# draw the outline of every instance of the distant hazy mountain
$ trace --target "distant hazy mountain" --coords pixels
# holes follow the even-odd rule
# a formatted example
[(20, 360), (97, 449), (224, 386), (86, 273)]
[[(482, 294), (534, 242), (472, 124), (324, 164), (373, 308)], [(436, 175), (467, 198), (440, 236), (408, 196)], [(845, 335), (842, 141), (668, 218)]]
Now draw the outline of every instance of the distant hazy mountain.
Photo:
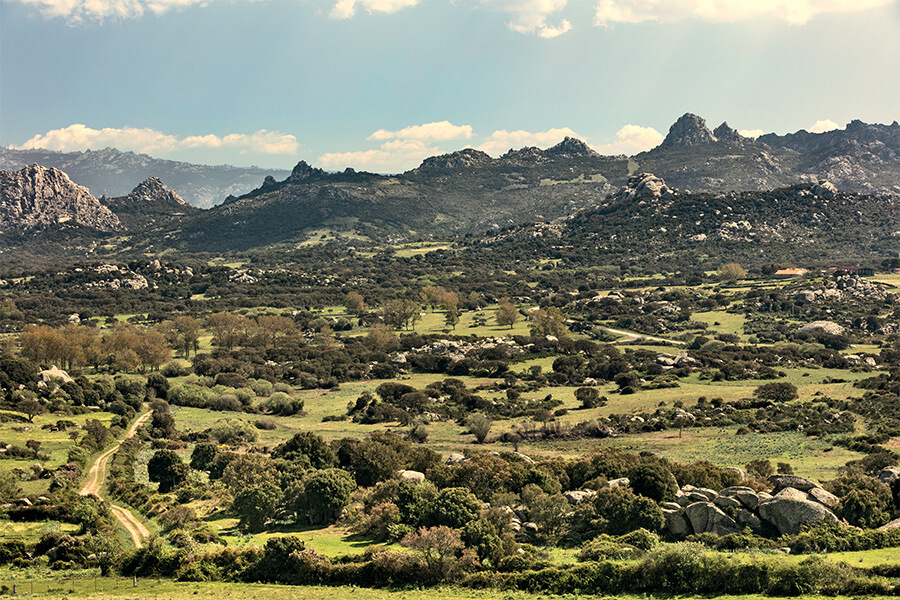
[(103, 150), (68, 153), (39, 150), (13, 150), (0, 147), (0, 170), (17, 170), (34, 163), (63, 170), (75, 182), (88, 188), (95, 197), (106, 196), (113, 197), (126, 195), (140, 182), (152, 177), (157, 177), (191, 204), (203, 208), (209, 208), (224, 201), (226, 197), (242, 195), (259, 186), (265, 177), (285, 178), (290, 171), (226, 166), (207, 166), (153, 158), (147, 155), (124, 152), (109, 148)]

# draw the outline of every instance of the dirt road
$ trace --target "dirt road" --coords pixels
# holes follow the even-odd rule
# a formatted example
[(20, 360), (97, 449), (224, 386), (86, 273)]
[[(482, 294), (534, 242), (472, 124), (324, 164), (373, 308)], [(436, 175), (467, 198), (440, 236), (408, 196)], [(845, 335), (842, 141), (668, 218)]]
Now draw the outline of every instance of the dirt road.
[[(80, 495), (92, 495), (102, 499), (100, 495), (100, 490), (106, 478), (107, 472), (107, 465), (111, 457), (118, 450), (121, 441), (99, 455), (90, 468), (80, 491)], [(119, 522), (128, 532), (137, 548), (142, 548), (143, 540), (150, 536), (149, 530), (127, 509), (110, 504), (110, 509)], [(149, 411), (135, 420), (127, 431), (123, 440), (133, 436), (138, 428), (153, 414)]]
[(654, 341), (676, 345), (683, 345), (686, 343), (681, 341), (656, 337), (638, 333), (604, 327), (599, 328), (613, 334), (625, 336), (625, 339), (617, 340), (613, 343), (629, 343), (643, 339), (644, 340)]

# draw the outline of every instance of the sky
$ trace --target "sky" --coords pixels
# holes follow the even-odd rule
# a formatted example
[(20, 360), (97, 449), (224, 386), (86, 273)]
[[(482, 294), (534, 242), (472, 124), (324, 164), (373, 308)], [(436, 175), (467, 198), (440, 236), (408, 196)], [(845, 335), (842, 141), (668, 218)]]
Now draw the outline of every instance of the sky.
[(290, 168), (301, 160), (328, 170), (354, 169), (393, 174), (416, 167), (426, 157), (472, 146), (494, 156), (525, 146), (549, 147), (567, 136), (581, 138), (602, 154), (634, 154), (658, 145), (674, 121), (687, 111), (705, 118), (711, 129), (724, 121), (747, 135), (840, 129), (853, 119), (888, 124), (900, 118), (900, 0), (0, 0), (0, 146), (72, 151), (110, 147), (195, 163)]

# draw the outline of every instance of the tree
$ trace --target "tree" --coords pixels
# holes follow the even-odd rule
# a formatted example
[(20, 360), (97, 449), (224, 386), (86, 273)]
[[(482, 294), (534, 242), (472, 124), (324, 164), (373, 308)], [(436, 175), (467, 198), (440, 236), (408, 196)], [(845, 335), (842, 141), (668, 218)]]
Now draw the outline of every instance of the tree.
[(177, 334), (176, 340), (177, 340), (176, 346), (185, 358), (189, 358), (192, 349), (196, 354), (198, 347), (198, 342), (200, 335), (200, 322), (192, 316), (178, 316), (173, 321), (173, 327)]
[(581, 403), (581, 408), (586, 409), (596, 408), (596, 407), (601, 406), (600, 396), (598, 391), (594, 388), (590, 387), (580, 387), (575, 390), (575, 397)]
[(717, 276), (720, 281), (733, 282), (746, 277), (747, 273), (745, 269), (738, 263), (728, 263), (719, 267), (717, 271)]
[(236, 495), (243, 489), (250, 486), (276, 482), (278, 478), (278, 472), (273, 459), (267, 456), (253, 453), (255, 454), (240, 454), (228, 463), (223, 472), (222, 479), (232, 493)]
[(421, 519), (422, 525), (433, 526), (443, 525), (454, 528), (462, 528), (469, 522), (477, 518), (482, 506), (482, 502), (466, 488), (458, 487), (452, 487), (441, 490), (436, 497), (427, 504)]
[(511, 330), (520, 317), (520, 313), (514, 304), (507, 298), (502, 298), (499, 302), (496, 318), (497, 324), (503, 326), (507, 324)]
[(799, 397), (798, 388), (794, 385), (787, 382), (772, 382), (757, 387), (754, 391), (754, 395), (760, 399), (767, 400), (774, 402), (787, 402), (795, 399)]
[(276, 348), (281, 341), (297, 334), (298, 330), (296, 322), (291, 318), (279, 315), (260, 315), (257, 319), (257, 324), (271, 348)]
[(652, 499), (636, 495), (629, 489), (623, 487), (600, 489), (594, 499), (594, 508), (598, 516), (606, 520), (606, 529), (609, 534), (620, 535), (642, 528), (652, 531), (658, 531), (663, 527), (665, 520), (660, 506)]
[(469, 432), (475, 436), (477, 443), (482, 444), (487, 437), (492, 426), (492, 422), (490, 418), (480, 413), (472, 413), (464, 420)]
[(370, 330), (365, 340), (365, 344), (372, 349), (381, 352), (391, 352), (400, 349), (400, 343), (390, 326), (385, 323), (375, 323)]
[(357, 486), (351, 474), (341, 469), (330, 468), (315, 471), (303, 480), (302, 502), (297, 502), (297, 514), (298, 518), (303, 515), (310, 524), (317, 525), (324, 525), (334, 523), (349, 502), (351, 494)]
[(286, 442), (276, 447), (272, 453), (272, 458), (284, 458), (288, 460), (306, 462), (312, 469), (327, 469), (335, 466), (337, 461), (334, 451), (322, 437), (312, 432), (299, 432)]
[(445, 323), (453, 329), (454, 329), (460, 320), (460, 315), (458, 305), (458, 297), (456, 293), (447, 291), (444, 291), (440, 301), (441, 305), (445, 311)]
[(566, 326), (562, 315), (558, 308), (552, 306), (545, 309), (534, 310), (531, 314), (532, 323), (531, 328), (531, 336), (554, 336), (558, 338), (565, 338), (568, 334), (568, 330)]
[(34, 417), (47, 412), (47, 407), (35, 398), (27, 396), (17, 402), (16, 406), (16, 410), (27, 415), (29, 422), (33, 422)]
[(190, 471), (189, 466), (184, 464), (176, 453), (171, 450), (157, 450), (147, 463), (149, 481), (154, 482), (159, 482), (159, 493), (168, 493), (178, 485), (185, 481)]
[(768, 459), (754, 459), (747, 463), (744, 468), (748, 475), (764, 480), (775, 473), (775, 469)]
[(243, 341), (246, 336), (246, 332), (250, 322), (245, 317), (227, 312), (221, 312), (210, 315), (207, 322), (209, 327), (214, 333), (213, 341), (217, 346), (226, 348), (230, 350)]
[(632, 490), (637, 494), (651, 499), (657, 502), (670, 501), (674, 500), (678, 489), (678, 485), (673, 475), (664, 467), (657, 464), (643, 464), (632, 470), (629, 476)]
[(382, 309), (382, 317), (385, 323), (394, 329), (398, 329), (402, 328), (411, 329), (419, 318), (420, 312), (420, 307), (418, 303), (408, 299), (395, 299), (387, 302)]
[(351, 291), (346, 295), (344, 304), (348, 313), (358, 317), (366, 313), (366, 308), (364, 298), (362, 295), (355, 291)]
[(852, 525), (863, 528), (877, 528), (889, 521), (890, 517), (890, 505), (885, 506), (882, 500), (872, 491), (863, 489), (864, 490), (853, 490), (841, 500), (837, 513)]
[(268, 482), (249, 486), (243, 489), (236, 495), (231, 509), (239, 518), (239, 526), (253, 533), (262, 531), (269, 516), (273, 514), (281, 501), (282, 495), (281, 490), (273, 483)]
[(427, 567), (431, 574), (445, 579), (459, 566), (459, 557), (465, 547), (460, 538), (459, 532), (444, 525), (430, 528), (421, 528), (415, 533), (408, 533), (401, 542), (403, 546), (408, 547), (421, 553)]

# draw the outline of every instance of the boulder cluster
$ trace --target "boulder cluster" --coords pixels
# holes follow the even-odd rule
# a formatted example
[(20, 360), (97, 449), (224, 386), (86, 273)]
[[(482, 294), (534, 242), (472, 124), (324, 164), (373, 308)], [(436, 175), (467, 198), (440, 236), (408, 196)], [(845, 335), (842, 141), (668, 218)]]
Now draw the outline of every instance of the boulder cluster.
[(791, 475), (773, 475), (768, 479), (773, 488), (771, 492), (761, 492), (745, 486), (733, 486), (719, 491), (691, 486), (683, 486), (679, 491), (674, 502), (666, 502), (663, 506), (667, 530), (675, 536), (708, 533), (723, 535), (739, 532), (747, 527), (757, 533), (773, 531), (781, 535), (795, 535), (808, 523), (823, 521), (839, 523), (838, 519), (832, 511), (839, 503), (839, 499), (811, 480)]
[(854, 274), (841, 275), (819, 287), (797, 292), (795, 298), (803, 302), (812, 303), (866, 301), (879, 301), (884, 299), (886, 294), (885, 287)]

